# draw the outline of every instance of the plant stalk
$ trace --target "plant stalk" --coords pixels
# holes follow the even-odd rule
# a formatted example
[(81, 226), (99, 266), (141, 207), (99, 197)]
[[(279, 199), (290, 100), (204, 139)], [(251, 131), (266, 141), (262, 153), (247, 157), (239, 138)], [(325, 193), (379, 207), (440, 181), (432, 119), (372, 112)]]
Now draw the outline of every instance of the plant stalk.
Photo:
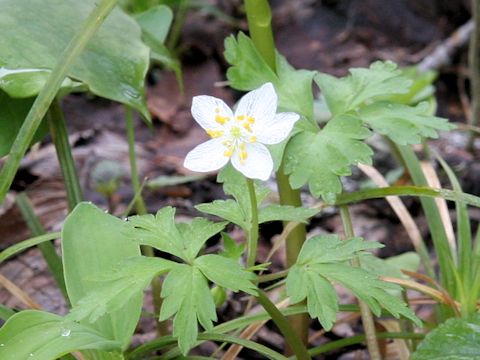
[(69, 209), (71, 211), (80, 201), (81, 203), (83, 197), (78, 175), (76, 170), (71, 148), (68, 137), (68, 133), (63, 112), (59, 100), (55, 99), (52, 103), (48, 112), (47, 117), (49, 124), (51, 137), (55, 146), (57, 156), (64, 181)]
[[(474, 29), (470, 38), (469, 49), (469, 69), (470, 73), (471, 101), (471, 107), (472, 107), (470, 123), (473, 126), (478, 126), (480, 119), (480, 99), (479, 101), (480, 93), (480, 0), (472, 0), (472, 15), (474, 22)], [(475, 132), (471, 132), (467, 146), (469, 150), (473, 150), (474, 141), (476, 136)]]
[[(124, 107), (128, 146), (129, 150), (129, 156), (131, 179), (132, 188), (136, 198), (134, 202), (137, 214), (142, 215), (147, 214), (147, 209), (141, 193), (142, 191), (142, 186), (139, 179), (135, 146), (135, 133), (133, 115), (133, 111), (130, 107), (125, 105)], [(151, 282), (152, 294), (154, 310), (154, 314), (159, 314), (162, 303), (161, 293), (162, 285), (161, 279), (158, 277), (154, 277)], [(166, 321), (157, 321), (157, 331), (160, 336), (168, 334), (168, 325)], [(151, 257), (155, 257), (154, 250), (151, 246), (142, 246), (141, 248), (144, 255)]]
[[(276, 71), (276, 53), (272, 29), (271, 25), (272, 15), (268, 0), (244, 0), (249, 29), (251, 38), (257, 50), (273, 71)], [(300, 224), (290, 233), (286, 240), (286, 257), (287, 259), (286, 268), (291, 267), (295, 262), (306, 238), (306, 228), (304, 224)], [(293, 190), (290, 185), (288, 178), (284, 173), (282, 164), (276, 174), (278, 189), (279, 189), (280, 201), (282, 205), (302, 206), (299, 190)], [(309, 320), (308, 316), (304, 314), (289, 317), (290, 323), (295, 331), (300, 337), (305, 345), (308, 341), (308, 336)]]
[[(56, 252), (54, 245), (50, 241), (46, 241), (37, 245), (41, 252), (50, 271), (51, 272), (58, 287), (61, 291), (65, 299), (68, 301), (68, 297), (65, 284), (62, 261)], [(46, 233), (43, 227), (35, 213), (33, 208), (26, 194), (24, 193), (19, 193), (16, 198), (16, 202), (25, 221), (33, 236), (37, 237), (45, 234)]]
[[(381, 356), (377, 340), (375, 326), (372, 314), (367, 304), (359, 299), (359, 303), (363, 326), (365, 332), (367, 345), (371, 360), (380, 360)], [(348, 207), (344, 205), (340, 207), (340, 211), (343, 225), (346, 238), (348, 239), (354, 237), (354, 233), (353, 226)], [(361, 267), (360, 261), (358, 257), (356, 257), (351, 260), (352, 266)]]
[(117, 3), (118, 0), (102, 0), (90, 14), (63, 52), (58, 62), (50, 74), (43, 88), (38, 95), (23, 124), (19, 131), (10, 151), (9, 155), (0, 173), (0, 204), (4, 201), (6, 195), (13, 181), (21, 160), (25, 154), (32, 140), (35, 133), (48, 110), (69, 70), (72, 65), (82, 52), (89, 41), (93, 36)]
[(259, 234), (258, 213), (258, 207), (256, 195), (255, 190), (255, 186), (253, 180), (247, 178), (246, 180), (249, 196), (251, 208), (251, 219), (250, 228), (247, 235), (247, 268), (254, 267), (257, 255), (258, 241)]

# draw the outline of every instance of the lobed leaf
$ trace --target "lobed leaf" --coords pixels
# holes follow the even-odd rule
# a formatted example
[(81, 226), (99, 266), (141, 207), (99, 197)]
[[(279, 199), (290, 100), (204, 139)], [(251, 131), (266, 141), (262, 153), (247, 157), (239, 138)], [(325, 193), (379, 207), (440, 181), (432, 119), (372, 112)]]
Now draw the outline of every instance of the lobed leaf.
[(271, 204), (273, 205), (268, 205), (259, 209), (259, 224), (272, 221), (296, 221), (306, 223), (308, 219), (319, 213), (319, 210), (315, 209), (310, 209), (302, 207), (297, 207), (285, 205)]
[(364, 127), (360, 119), (351, 115), (338, 115), (331, 119), (323, 129), (316, 133), (305, 131), (294, 136), (290, 141), (285, 152), (285, 173), (290, 176), (289, 180), (292, 187), (297, 189), (308, 183), (310, 191), (316, 197), (322, 197), (330, 202), (334, 201), (335, 195), (341, 192), (342, 186), (339, 176), (346, 176), (351, 174), (350, 166), (359, 163), (371, 164), (373, 152), (370, 147), (363, 142), (370, 134), (369, 130)]

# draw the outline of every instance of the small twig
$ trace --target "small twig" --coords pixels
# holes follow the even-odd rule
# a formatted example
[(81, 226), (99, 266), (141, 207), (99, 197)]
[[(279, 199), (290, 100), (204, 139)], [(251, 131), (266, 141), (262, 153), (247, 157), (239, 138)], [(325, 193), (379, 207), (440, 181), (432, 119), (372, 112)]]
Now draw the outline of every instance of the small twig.
[(4, 276), (0, 274), (0, 285), (2, 286), (15, 297), (27, 306), (32, 309), (40, 310), (43, 308), (38, 304), (26, 293), (16, 285), (7, 278)]
[(443, 41), (427, 56), (417, 65), (419, 72), (425, 72), (429, 70), (436, 70), (450, 63), (452, 55), (460, 48), (467, 43), (474, 28), (474, 20), (469, 20), (469, 21), (456, 30), (453, 34)]

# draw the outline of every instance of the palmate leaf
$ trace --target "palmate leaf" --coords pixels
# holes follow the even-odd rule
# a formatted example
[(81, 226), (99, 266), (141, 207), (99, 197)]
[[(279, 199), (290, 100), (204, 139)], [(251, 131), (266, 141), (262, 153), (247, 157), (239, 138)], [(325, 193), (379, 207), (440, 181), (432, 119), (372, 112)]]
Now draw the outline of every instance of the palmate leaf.
[(279, 106), (282, 111), (293, 111), (309, 119), (313, 119), (313, 104), (312, 83), (315, 72), (307, 70), (297, 70), (290, 66), (284, 57), (277, 53), (276, 62), (276, 73), (274, 73), (258, 52), (250, 38), (243, 33), (239, 33), (236, 39), (233, 35), (225, 39), (225, 57), (231, 66), (227, 72), (227, 77), (232, 87), (239, 90), (247, 91), (255, 89), (267, 82), (273, 83), (279, 97)]
[(438, 138), (437, 130), (443, 130), (447, 131), (456, 127), (448, 123), (447, 119), (428, 115), (429, 105), (427, 102), (422, 102), (415, 106), (410, 106), (384, 101), (380, 101), (364, 107), (359, 110), (359, 116), (363, 122), (369, 126), (374, 131), (380, 134), (387, 136), (395, 142), (401, 145), (414, 144), (420, 143), (423, 138)]
[(411, 310), (398, 298), (388, 293), (387, 290), (397, 290), (401, 287), (378, 280), (378, 276), (358, 267), (353, 267), (347, 262), (354, 257), (360, 255), (366, 250), (382, 246), (378, 243), (366, 242), (359, 238), (353, 238), (342, 242), (337, 235), (324, 235), (311, 238), (304, 245), (295, 265), (290, 269), (286, 282), (287, 292), (293, 304), (307, 299), (307, 308), (311, 318), (318, 318), (323, 327), (328, 330), (332, 327), (336, 319), (336, 313), (338, 309), (338, 302), (336, 293), (331, 283), (336, 282), (341, 284), (351, 291), (368, 305), (376, 315), (380, 315), (382, 307), (396, 317), (402, 315), (418, 323), (419, 321)]
[(350, 69), (350, 75), (342, 78), (337, 78), (327, 74), (320, 73), (315, 76), (315, 81), (319, 86), (331, 112), (335, 115), (346, 113), (357, 108), (368, 100), (379, 98), (395, 94), (407, 94), (413, 81), (402, 75), (396, 64), (390, 61), (382, 62), (379, 61), (374, 63), (368, 68), (356, 68)]
[(364, 127), (360, 119), (350, 115), (338, 115), (331, 119), (323, 129), (316, 133), (307, 131), (302, 132), (294, 136), (290, 141), (285, 152), (285, 174), (290, 175), (289, 180), (292, 187), (296, 189), (308, 183), (310, 191), (316, 198), (321, 196), (327, 201), (333, 201), (336, 194), (341, 192), (342, 188), (339, 176), (346, 176), (351, 174), (350, 166), (359, 163), (371, 164), (373, 152), (370, 147), (362, 141), (370, 135), (369, 130)]
[(175, 223), (175, 209), (171, 207), (165, 207), (158, 211), (156, 215), (147, 215), (135, 216), (128, 219), (131, 226), (129, 233), (129, 237), (140, 244), (151, 246), (180, 258), (187, 262), (191, 262), (197, 255), (201, 248), (208, 239), (219, 232), (225, 227), (226, 223), (224, 222), (215, 223), (201, 218), (196, 218), (190, 223)]

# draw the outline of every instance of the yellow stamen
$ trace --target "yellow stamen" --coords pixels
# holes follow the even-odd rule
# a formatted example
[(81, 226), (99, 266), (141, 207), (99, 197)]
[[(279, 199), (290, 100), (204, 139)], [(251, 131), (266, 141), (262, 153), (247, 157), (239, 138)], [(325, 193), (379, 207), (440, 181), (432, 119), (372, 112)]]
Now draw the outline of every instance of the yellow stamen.
[(251, 136), (249, 139), (249, 142), (253, 143), (257, 141), (257, 138), (255, 136)]
[(244, 123), (243, 126), (243, 128), (247, 130), (248, 132), (252, 132), (253, 130), (251, 128), (251, 124), (249, 123)]
[(227, 157), (231, 157), (233, 153), (233, 149), (231, 148), (227, 150), (226, 150), (223, 155)]
[(250, 116), (247, 118), (248, 123), (251, 124), (255, 123), (255, 121), (254, 117)]
[(222, 125), (226, 123), (225, 122), (229, 121), (229, 117), (224, 117), (220, 115), (217, 114), (215, 117), (215, 121), (220, 124)]
[(246, 118), (245, 117), (244, 115), (238, 115), (237, 117), (236, 115), (236, 120), (241, 121), (242, 121)]
[(206, 130), (207, 134), (212, 138), (217, 138), (223, 136), (224, 132), (225, 131), (219, 130)]
[(241, 150), (239, 154), (240, 162), (243, 164), (247, 158), (248, 157), (248, 153), (244, 150)]

